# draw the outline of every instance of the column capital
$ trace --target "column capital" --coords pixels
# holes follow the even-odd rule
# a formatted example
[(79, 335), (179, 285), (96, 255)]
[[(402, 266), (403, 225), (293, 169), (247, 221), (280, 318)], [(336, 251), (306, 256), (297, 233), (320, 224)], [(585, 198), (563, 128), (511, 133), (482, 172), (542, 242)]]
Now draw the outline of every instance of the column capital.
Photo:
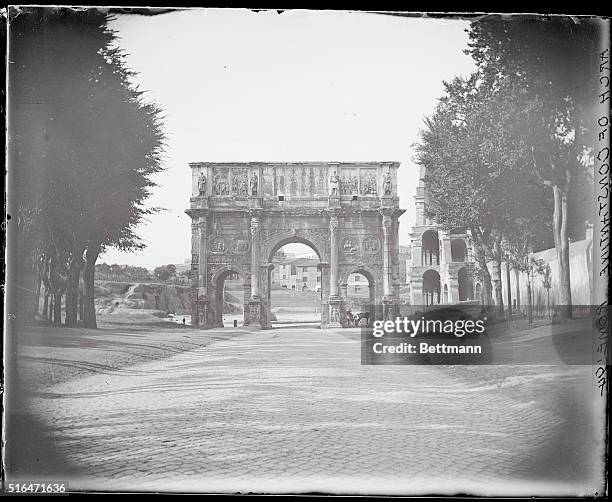
[(396, 208), (388, 207), (381, 207), (379, 210), (380, 214), (385, 218), (389, 218), (393, 216), (396, 211)]
[(326, 211), (330, 219), (330, 225), (332, 222), (336, 224), (338, 223), (338, 219), (341, 213), (341, 208), (330, 208), (326, 210)]

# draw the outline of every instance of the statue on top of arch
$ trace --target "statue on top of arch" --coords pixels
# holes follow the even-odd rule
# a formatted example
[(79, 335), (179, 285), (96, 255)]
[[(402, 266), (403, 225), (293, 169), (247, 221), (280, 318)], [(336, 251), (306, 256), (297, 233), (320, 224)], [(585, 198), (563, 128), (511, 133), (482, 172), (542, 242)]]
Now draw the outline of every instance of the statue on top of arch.
[(391, 177), (389, 171), (387, 171), (384, 176), (383, 181), (383, 192), (385, 196), (393, 195), (392, 194), (392, 186)]
[(200, 196), (205, 196), (206, 194), (206, 188), (207, 180), (206, 176), (203, 171), (199, 176), (198, 181), (198, 192)]
[(333, 173), (330, 177), (329, 183), (330, 187), (329, 194), (331, 196), (338, 196), (340, 195), (339, 191), (340, 179), (335, 170)]

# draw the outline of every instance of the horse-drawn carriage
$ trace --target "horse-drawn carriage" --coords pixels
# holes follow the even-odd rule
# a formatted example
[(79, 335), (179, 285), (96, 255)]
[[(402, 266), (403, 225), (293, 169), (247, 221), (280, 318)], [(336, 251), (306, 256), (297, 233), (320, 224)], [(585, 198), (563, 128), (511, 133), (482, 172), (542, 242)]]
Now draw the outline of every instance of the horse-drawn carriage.
[(354, 314), (349, 310), (347, 310), (346, 315), (346, 327), (365, 327), (369, 325), (370, 312), (361, 312)]

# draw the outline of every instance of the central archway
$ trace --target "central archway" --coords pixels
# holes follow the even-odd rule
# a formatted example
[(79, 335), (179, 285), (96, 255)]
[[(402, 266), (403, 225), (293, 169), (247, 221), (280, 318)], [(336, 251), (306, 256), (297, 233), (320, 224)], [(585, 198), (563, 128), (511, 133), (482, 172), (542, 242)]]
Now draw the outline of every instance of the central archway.
[(278, 240), (270, 249), (268, 257), (267, 280), (262, 281), (267, 284), (266, 299), (268, 311), (268, 318), (272, 327), (289, 326), (298, 324), (303, 325), (321, 326), (324, 299), (323, 290), (323, 271), (321, 265), (321, 255), (315, 244), (310, 240), (300, 235), (293, 235)]

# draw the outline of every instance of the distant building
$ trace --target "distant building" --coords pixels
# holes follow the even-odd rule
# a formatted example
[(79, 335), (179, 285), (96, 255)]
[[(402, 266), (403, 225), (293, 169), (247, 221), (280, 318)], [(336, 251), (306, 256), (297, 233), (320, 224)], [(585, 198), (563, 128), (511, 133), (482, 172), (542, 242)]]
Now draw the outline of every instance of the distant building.
[(408, 262), (411, 261), (411, 250), (410, 246), (403, 246), (399, 245), (399, 275), (400, 285), (403, 286), (407, 284), (407, 270)]
[(465, 231), (458, 229), (451, 231), (444, 230), (435, 222), (426, 217), (427, 199), (423, 180), (425, 172), (422, 166), (419, 184), (415, 197), (416, 213), (416, 222), (410, 234), (411, 245), (406, 263), (406, 280), (410, 285), (410, 302), (414, 305), (425, 305), (454, 303), (472, 300), (480, 300), (481, 292), (481, 283), (474, 278), (473, 270), (475, 262), (470, 237)]
[[(406, 251), (404, 246), (400, 246), (400, 266), (406, 264), (406, 278), (410, 292), (410, 304), (417, 305), (451, 304), (469, 300), (483, 301), (483, 285), (475, 272), (477, 268), (474, 256), (473, 244), (468, 233), (459, 229), (451, 231), (445, 230), (426, 216), (427, 197), (423, 180), (424, 172), (422, 167), (420, 182), (415, 196), (416, 212), (416, 222), (410, 234), (411, 245)], [(574, 305), (589, 305), (593, 287), (592, 260), (593, 226), (586, 226), (585, 239), (570, 243), (571, 294)], [(558, 302), (559, 280), (559, 268), (556, 249), (550, 248), (530, 254), (534, 259), (541, 260), (551, 268), (551, 280), (548, 291), (544, 286), (543, 277), (536, 274), (531, 277), (533, 307), (542, 311), (547, 309), (549, 300), (552, 307)], [(528, 280), (526, 273), (511, 269), (502, 261), (502, 295), (505, 305), (511, 304), (514, 309), (523, 310), (528, 300), (527, 284)]]
[(176, 273), (178, 274), (189, 271), (191, 267), (191, 258), (186, 258), (183, 263), (173, 265), (176, 267)]
[(370, 295), (370, 291), (368, 279), (363, 275), (358, 273), (354, 273), (349, 275), (347, 283), (347, 288), (346, 295), (352, 297), (359, 297), (368, 298)]
[(321, 287), (321, 272), (318, 267), (320, 261), (315, 258), (294, 258), (282, 260), (280, 257), (275, 256), (273, 261), (274, 267), (272, 274), (272, 284), (289, 289), (299, 291), (320, 291)]

